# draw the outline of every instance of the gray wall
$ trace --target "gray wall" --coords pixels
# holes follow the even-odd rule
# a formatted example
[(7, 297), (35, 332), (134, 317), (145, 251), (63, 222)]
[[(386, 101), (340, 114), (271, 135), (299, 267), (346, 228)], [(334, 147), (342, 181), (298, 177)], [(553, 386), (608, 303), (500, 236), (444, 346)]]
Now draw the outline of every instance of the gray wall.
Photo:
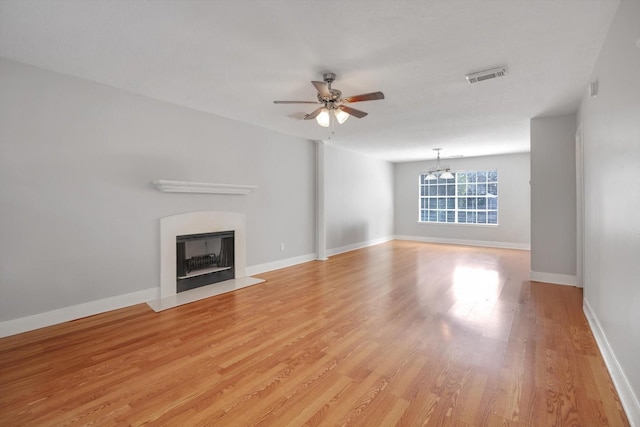
[[(592, 74), (591, 81), (599, 80), (599, 92), (597, 98), (583, 97), (578, 120), (582, 124), (584, 147), (585, 224), (584, 235), (584, 294), (586, 311), (593, 316), (592, 325), (597, 337), (603, 338), (605, 359), (609, 358), (609, 366), (628, 413), (640, 426), (640, 369), (637, 364), (640, 359), (640, 86), (640, 11), (640, 1), (622, 1)], [(636, 395), (635, 406), (631, 396), (632, 392)]]
[(393, 192), (393, 163), (357, 154), (332, 145), (327, 145), (325, 161), (326, 205), (327, 251), (333, 253), (381, 239), (390, 238), (393, 234), (394, 197)]
[(399, 236), (418, 238), (426, 240), (460, 243), (480, 244), (509, 247), (528, 248), (530, 241), (530, 224), (529, 153), (444, 160), (442, 163), (450, 166), (452, 170), (474, 170), (497, 169), (499, 174), (499, 226), (434, 224), (418, 223), (418, 177), (421, 172), (425, 172), (434, 165), (434, 161), (427, 161), (400, 163), (395, 164), (395, 234)]
[[(140, 96), (105, 86), (2, 59), (0, 68), (0, 321), (8, 320), (129, 293), (159, 287), (159, 218), (178, 213), (207, 210), (245, 213), (247, 218), (247, 266), (255, 265), (315, 253), (315, 154), (312, 142)], [(258, 185), (257, 191), (245, 196), (160, 193), (149, 184), (157, 178), (236, 184)], [(286, 251), (280, 252), (280, 242), (286, 243)]]
[(531, 272), (556, 274), (568, 276), (576, 276), (576, 194), (575, 149), (576, 115), (566, 115), (531, 119), (531, 143)]

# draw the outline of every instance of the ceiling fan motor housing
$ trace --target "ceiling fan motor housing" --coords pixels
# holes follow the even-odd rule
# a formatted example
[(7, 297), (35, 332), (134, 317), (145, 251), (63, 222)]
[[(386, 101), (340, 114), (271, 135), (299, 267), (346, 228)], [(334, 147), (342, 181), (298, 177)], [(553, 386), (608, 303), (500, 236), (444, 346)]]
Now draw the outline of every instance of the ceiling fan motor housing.
[(319, 101), (326, 104), (331, 103), (337, 103), (341, 101), (342, 93), (340, 90), (334, 89), (329, 89), (331, 96), (322, 96), (319, 92), (317, 96), (317, 97)]
[(336, 78), (336, 74), (334, 73), (329, 72), (323, 74), (323, 78), (326, 83), (330, 85)]

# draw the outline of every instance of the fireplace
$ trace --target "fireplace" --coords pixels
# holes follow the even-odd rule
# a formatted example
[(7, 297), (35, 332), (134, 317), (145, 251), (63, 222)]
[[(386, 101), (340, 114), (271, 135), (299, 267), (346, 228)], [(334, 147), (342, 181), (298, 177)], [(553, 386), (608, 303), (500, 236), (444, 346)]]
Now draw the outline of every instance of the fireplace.
[(207, 285), (235, 278), (234, 257), (234, 231), (217, 232), (176, 236), (176, 292), (181, 292)]
[[(203, 211), (179, 214), (160, 218), (160, 292), (159, 299), (148, 302), (149, 306), (157, 312), (219, 294), (232, 291), (263, 282), (264, 280), (246, 276), (246, 227), (244, 214), (227, 212)], [(218, 282), (210, 282), (207, 277), (207, 286), (201, 284), (188, 291), (178, 291), (178, 280), (195, 271), (195, 268), (201, 269), (200, 276), (204, 276), (217, 271), (202, 271), (207, 268), (223, 268), (233, 272), (233, 276), (230, 280), (222, 279)], [(194, 258), (179, 274), (178, 257), (179, 239), (192, 236), (197, 240), (203, 237), (206, 243), (201, 242), (196, 245), (197, 250), (186, 252), (187, 240), (185, 240), (185, 258)], [(220, 246), (226, 245), (227, 250), (221, 255), (217, 244), (209, 239), (209, 234), (221, 234)], [(203, 258), (206, 254), (215, 254), (218, 261)], [(233, 237), (233, 244), (223, 243), (224, 237)], [(231, 261), (225, 253), (233, 257)], [(221, 266), (211, 267), (217, 263)], [(183, 273), (189, 270), (188, 274)]]

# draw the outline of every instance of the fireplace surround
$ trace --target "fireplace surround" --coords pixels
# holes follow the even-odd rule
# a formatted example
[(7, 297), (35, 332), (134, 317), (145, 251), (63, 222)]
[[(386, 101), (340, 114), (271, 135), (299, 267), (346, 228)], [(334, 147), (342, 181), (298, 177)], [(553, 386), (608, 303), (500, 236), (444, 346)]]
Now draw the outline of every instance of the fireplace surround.
[[(160, 311), (203, 298), (231, 291), (262, 282), (263, 280), (246, 276), (246, 216), (240, 213), (211, 211), (203, 211), (201, 212), (191, 212), (160, 218), (160, 299), (147, 303), (156, 311)], [(234, 236), (233, 254), (234, 274), (234, 279), (227, 280), (184, 292), (177, 293), (177, 236), (194, 235), (219, 232), (233, 232)]]

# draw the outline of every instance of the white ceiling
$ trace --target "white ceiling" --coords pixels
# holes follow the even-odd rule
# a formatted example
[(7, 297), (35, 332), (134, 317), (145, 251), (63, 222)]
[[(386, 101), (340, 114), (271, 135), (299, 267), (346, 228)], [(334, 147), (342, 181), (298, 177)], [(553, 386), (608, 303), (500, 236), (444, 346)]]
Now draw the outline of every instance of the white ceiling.
[[(329, 131), (299, 117), (316, 109), (314, 105), (274, 105), (273, 100), (316, 100), (311, 80), (322, 80), (322, 73), (330, 71), (338, 75), (333, 87), (348, 95), (383, 90), (386, 100), (350, 104), (370, 115), (338, 125), (329, 143), (392, 161), (432, 159), (434, 147), (443, 147), (443, 157), (459, 155), (470, 156), (529, 151), (529, 119), (538, 116), (575, 112), (619, 1), (615, 0), (451, 0), (447, 1), (389, 0), (342, 0), (120, 1), (0, 0), (0, 56), (113, 86), (158, 99), (312, 140), (329, 139)], [(509, 76), (469, 86), (464, 74), (505, 64), (509, 70)]]

